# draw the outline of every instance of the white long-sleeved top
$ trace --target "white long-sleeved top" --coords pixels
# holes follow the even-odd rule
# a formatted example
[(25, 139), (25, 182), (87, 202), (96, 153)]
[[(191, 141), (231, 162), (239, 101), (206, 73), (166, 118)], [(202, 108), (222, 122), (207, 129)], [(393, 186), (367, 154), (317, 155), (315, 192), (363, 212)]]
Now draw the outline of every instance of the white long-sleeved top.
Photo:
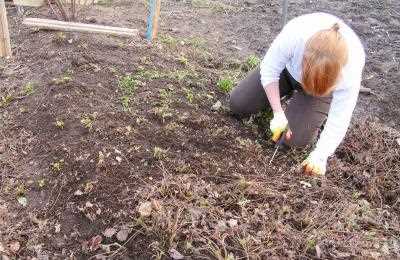
[(285, 67), (296, 81), (301, 82), (302, 66), (302, 61), (306, 42), (318, 31), (331, 28), (336, 22), (341, 27), (339, 31), (346, 41), (348, 48), (348, 61), (343, 69), (339, 80), (334, 90), (327, 121), (314, 150), (313, 154), (318, 156), (321, 160), (325, 160), (334, 153), (336, 149), (343, 139), (347, 131), (357, 101), (361, 83), (362, 73), (365, 62), (365, 54), (363, 46), (360, 40), (353, 30), (340, 19), (332, 15), (324, 13), (314, 13), (297, 17), (290, 21), (282, 30), (272, 43), (261, 63), (261, 83), (265, 87), (271, 83), (279, 81), (280, 74)]

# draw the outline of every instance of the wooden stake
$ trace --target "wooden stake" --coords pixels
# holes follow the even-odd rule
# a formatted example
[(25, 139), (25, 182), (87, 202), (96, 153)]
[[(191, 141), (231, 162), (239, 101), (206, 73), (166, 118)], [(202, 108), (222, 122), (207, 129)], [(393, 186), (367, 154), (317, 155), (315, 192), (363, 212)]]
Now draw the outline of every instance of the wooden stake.
[(161, 0), (149, 0), (149, 10), (150, 8), (149, 14), (147, 20), (147, 27), (146, 38), (149, 40), (153, 40), (157, 38), (159, 26), (159, 21), (161, 6)]
[(0, 57), (11, 57), (11, 49), (9, 32), (8, 25), (6, 10), (5, 6), (5, 2), (4, 0), (0, 0)]
[(288, 5), (288, 0), (283, 0), (282, 5), (282, 27), (284, 27), (287, 21)]
[(23, 20), (23, 24), (29, 26), (46, 29), (63, 31), (78, 32), (96, 33), (101, 34), (106, 34), (122, 36), (126, 36), (130, 37), (138, 35), (138, 29), (133, 29), (117, 27), (106, 26), (89, 24), (70, 22), (59, 21), (55, 20), (48, 19), (32, 18), (26, 18)]

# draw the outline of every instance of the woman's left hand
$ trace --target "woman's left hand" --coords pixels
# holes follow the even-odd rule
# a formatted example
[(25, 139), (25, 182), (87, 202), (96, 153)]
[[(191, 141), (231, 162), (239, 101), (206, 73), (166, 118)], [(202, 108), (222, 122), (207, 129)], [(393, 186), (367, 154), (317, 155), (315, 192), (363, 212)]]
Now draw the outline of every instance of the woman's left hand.
[(326, 171), (326, 167), (327, 159), (318, 157), (318, 155), (311, 153), (306, 160), (305, 159), (301, 165), (302, 172), (306, 174), (306, 175), (315, 176), (321, 176), (325, 175)]

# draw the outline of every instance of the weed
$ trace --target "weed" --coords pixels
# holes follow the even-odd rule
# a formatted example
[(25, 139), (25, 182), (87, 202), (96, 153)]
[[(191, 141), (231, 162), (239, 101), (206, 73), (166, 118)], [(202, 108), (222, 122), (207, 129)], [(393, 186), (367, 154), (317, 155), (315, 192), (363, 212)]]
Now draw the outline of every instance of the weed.
[(24, 184), (21, 184), (17, 186), (16, 191), (16, 196), (25, 196), (26, 194), (26, 189)]
[(154, 115), (155, 115), (161, 118), (163, 121), (168, 118), (172, 118), (173, 116), (172, 110), (167, 106), (164, 105), (164, 106), (154, 108), (153, 111)]
[(186, 95), (186, 99), (187, 99), (189, 103), (193, 103), (194, 98), (194, 94), (193, 94), (192, 90), (185, 88), (184, 90)]
[(137, 83), (138, 83), (136, 79), (130, 75), (127, 75), (119, 79), (118, 85), (123, 92), (128, 95), (132, 95), (133, 94), (137, 87)]
[(165, 126), (165, 130), (168, 132), (175, 132), (177, 130), (182, 128), (182, 126), (174, 122), (172, 122), (170, 123)]
[(107, 7), (111, 7), (112, 5), (112, 0), (100, 0), (96, 3), (99, 5)]
[(261, 62), (260, 58), (258, 56), (254, 55), (250, 55), (247, 59), (246, 61), (246, 65), (248, 69), (246, 70), (249, 71), (255, 69), (257, 67), (258, 67)]
[(225, 93), (229, 93), (233, 88), (234, 87), (234, 83), (232, 79), (228, 78), (222, 78), (217, 82), (217, 86), (219, 90)]
[(177, 46), (179, 41), (178, 39), (168, 35), (160, 35), (159, 38), (161, 43), (168, 45), (170, 47), (175, 47)]
[(14, 99), (14, 97), (10, 94), (5, 95), (7, 96), (2, 96), (0, 102), (0, 108), (3, 107), (5, 107), (9, 105)]
[(64, 129), (65, 124), (63, 120), (59, 119), (61, 120), (56, 120), (55, 124), (57, 128), (58, 127), (60, 129)]
[(55, 42), (61, 43), (65, 41), (67, 37), (65, 33), (63, 32), (57, 32), (54, 39)]
[(131, 100), (130, 96), (125, 95), (121, 97), (121, 103), (124, 109), (125, 110), (129, 110), (129, 105)]
[(313, 238), (309, 238), (306, 243), (306, 249), (309, 250), (314, 249), (317, 243), (315, 239)]
[(131, 97), (134, 93), (137, 88), (139, 81), (134, 77), (130, 75), (127, 75), (119, 79), (118, 84), (119, 88), (123, 91), (124, 95), (121, 98), (121, 103), (124, 109), (127, 110), (129, 109), (129, 105), (131, 100)]
[(170, 90), (168, 89), (161, 89), (159, 90), (159, 94), (160, 98), (165, 102), (163, 103), (170, 103), (169, 100), (171, 98), (172, 94)]
[(168, 151), (159, 147), (155, 146), (157, 147), (154, 147), (153, 152), (153, 157), (158, 160), (161, 160), (166, 158), (167, 154)]
[(44, 179), (40, 179), (38, 182), (38, 184), (39, 188), (43, 188), (46, 184), (46, 180)]
[(59, 78), (57, 78), (53, 79), (53, 83), (56, 85), (62, 85), (67, 83), (71, 81), (72, 79), (72, 77), (68, 75), (64, 75)]
[(28, 83), (24, 86), (24, 87), (23, 91), (24, 95), (30, 95), (34, 93), (34, 84), (30, 82)]
[(88, 115), (86, 114), (84, 115), (83, 115), (81, 119), (81, 123), (86, 129), (90, 130), (92, 129), (95, 118), (96, 117), (92, 115)]
[(191, 3), (193, 7), (198, 8), (208, 8), (215, 12), (224, 12), (229, 11), (234, 9), (234, 7), (217, 1), (203, 0), (192, 0)]
[(61, 159), (55, 162), (51, 163), (51, 168), (53, 172), (57, 173), (61, 172), (64, 166), (64, 161), (65, 160)]
[(205, 39), (198, 37), (193, 37), (187, 40), (188, 44), (189, 44), (196, 48), (200, 48), (205, 49), (207, 45), (207, 41)]
[(186, 66), (188, 63), (188, 59), (184, 56), (180, 56), (178, 60), (181, 64)]

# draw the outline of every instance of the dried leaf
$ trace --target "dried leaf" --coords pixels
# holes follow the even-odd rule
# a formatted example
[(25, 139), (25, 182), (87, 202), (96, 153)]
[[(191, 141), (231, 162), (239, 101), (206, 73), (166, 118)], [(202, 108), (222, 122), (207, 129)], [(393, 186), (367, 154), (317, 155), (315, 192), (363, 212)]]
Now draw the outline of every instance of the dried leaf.
[(152, 206), (151, 202), (143, 202), (145, 203), (141, 203), (138, 209), (138, 210), (140, 214), (140, 216), (145, 217), (149, 217), (151, 214), (152, 210)]
[(17, 199), (20, 204), (24, 207), (26, 207), (28, 202), (26, 197), (22, 196), (19, 196)]
[(321, 258), (322, 253), (321, 249), (319, 245), (316, 245), (315, 247), (317, 258)]
[(172, 259), (177, 260), (184, 259), (184, 256), (179, 252), (175, 249), (172, 248), (169, 250), (169, 254)]
[(97, 235), (97, 236), (92, 237), (89, 242), (88, 244), (89, 248), (89, 249), (91, 252), (95, 251), (99, 248), (102, 241), (102, 237), (101, 235)]
[(229, 227), (234, 228), (232, 227), (236, 227), (238, 225), (238, 221), (235, 219), (230, 219), (228, 222)]
[(116, 233), (116, 229), (112, 228), (107, 228), (103, 233), (105, 237), (110, 238)]
[(222, 105), (221, 101), (218, 100), (211, 108), (212, 111), (216, 111), (220, 110), (220, 109)]
[(61, 225), (60, 224), (56, 224), (55, 227), (55, 233), (59, 233), (61, 230)]
[(121, 229), (117, 234), (116, 236), (118, 240), (122, 242), (126, 241), (131, 230), (129, 229), (128, 229), (124, 228), (126, 229)]
[(11, 242), (9, 245), (10, 250), (14, 253), (17, 253), (20, 249), (20, 243), (17, 241), (13, 241), (15, 242)]
[(300, 181), (300, 184), (302, 184), (303, 188), (310, 188), (313, 186), (309, 183), (304, 181)]
[(79, 196), (83, 195), (83, 192), (79, 190), (77, 190), (74, 194), (75, 196)]

